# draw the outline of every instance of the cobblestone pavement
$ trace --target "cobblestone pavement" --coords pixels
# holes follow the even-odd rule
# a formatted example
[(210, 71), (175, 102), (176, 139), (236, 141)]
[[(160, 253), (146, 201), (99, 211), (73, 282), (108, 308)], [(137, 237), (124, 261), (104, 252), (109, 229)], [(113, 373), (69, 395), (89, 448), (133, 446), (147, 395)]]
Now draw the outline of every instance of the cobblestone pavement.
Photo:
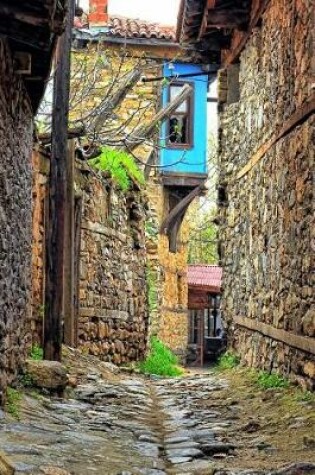
[[(237, 458), (238, 440), (227, 438), (228, 429), (235, 424), (232, 410), (230, 419), (222, 418), (219, 411), (199, 404), (213, 393), (227, 387), (227, 382), (216, 375), (197, 374), (181, 379), (160, 380), (144, 379), (138, 376), (123, 375), (115, 380), (104, 380), (96, 369), (77, 387), (69, 399), (24, 397), (19, 422), (2, 414), (0, 422), (0, 447), (8, 456), (17, 474), (78, 475), (120, 475), (207, 474), (230, 475), (270, 473), (266, 471), (237, 469)], [(290, 475), (315, 474), (315, 465), (304, 464), (284, 473)], [(223, 469), (222, 461), (235, 458), (235, 468)]]

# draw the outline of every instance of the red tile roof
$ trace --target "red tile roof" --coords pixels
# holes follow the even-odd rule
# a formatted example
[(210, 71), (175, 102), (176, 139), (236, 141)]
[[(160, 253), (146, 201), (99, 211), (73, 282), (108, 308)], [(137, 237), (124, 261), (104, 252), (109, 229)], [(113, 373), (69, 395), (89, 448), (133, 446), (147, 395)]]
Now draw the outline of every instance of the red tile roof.
[(108, 23), (109, 31), (109, 35), (118, 37), (129, 38), (157, 39), (171, 41), (173, 42), (176, 41), (175, 32), (175, 27), (163, 25), (156, 23), (151, 23), (143, 20), (137, 19), (132, 19), (119, 16), (111, 16)]
[(222, 281), (222, 268), (216, 265), (189, 265), (187, 279), (188, 277), (188, 286), (197, 286), (208, 287), (210, 291), (220, 292), (221, 285)]

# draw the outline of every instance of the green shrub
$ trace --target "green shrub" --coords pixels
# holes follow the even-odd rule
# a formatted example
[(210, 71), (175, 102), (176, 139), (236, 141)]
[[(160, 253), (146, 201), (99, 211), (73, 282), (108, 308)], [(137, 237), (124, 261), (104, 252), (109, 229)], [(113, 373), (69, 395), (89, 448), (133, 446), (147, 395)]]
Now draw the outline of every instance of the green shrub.
[(140, 185), (145, 183), (143, 172), (138, 167), (133, 157), (129, 154), (125, 152), (109, 148), (110, 147), (103, 147), (102, 152), (99, 156), (88, 161), (95, 168), (102, 171), (109, 171), (115, 183), (120, 187), (122, 191), (126, 191), (130, 188), (131, 180), (136, 180)]
[(30, 353), (30, 358), (38, 361), (43, 360), (44, 352), (43, 353), (43, 348), (36, 344), (32, 346)]
[(256, 381), (258, 385), (261, 389), (280, 388), (286, 388), (290, 385), (288, 380), (274, 373), (270, 373), (263, 371), (261, 371), (257, 374)]
[(6, 408), (7, 412), (17, 419), (19, 419), (20, 415), (20, 403), (22, 396), (20, 392), (13, 388), (9, 387), (8, 386), (6, 393), (7, 398), (6, 401)]
[(151, 342), (151, 347), (150, 352), (144, 361), (139, 363), (139, 368), (142, 373), (148, 374), (152, 374), (171, 377), (174, 376), (179, 376), (183, 374), (183, 369), (178, 366), (178, 360), (177, 358), (168, 347), (166, 347), (157, 337), (152, 337)]
[(227, 351), (227, 352), (220, 356), (218, 360), (218, 365), (217, 365), (220, 370), (232, 369), (239, 365), (240, 361), (240, 359), (238, 356), (231, 352)]

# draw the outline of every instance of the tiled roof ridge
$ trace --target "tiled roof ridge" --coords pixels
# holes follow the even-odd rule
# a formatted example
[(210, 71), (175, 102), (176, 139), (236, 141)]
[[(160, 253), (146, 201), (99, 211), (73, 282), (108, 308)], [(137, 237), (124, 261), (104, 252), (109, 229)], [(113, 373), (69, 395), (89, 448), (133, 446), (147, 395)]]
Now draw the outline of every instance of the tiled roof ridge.
[(212, 264), (192, 264), (188, 266), (187, 279), (189, 286), (201, 286), (219, 292), (221, 287), (223, 270), (221, 266)]
[(133, 18), (124, 16), (124, 15), (115, 14), (111, 14), (108, 19), (109, 25), (112, 20), (116, 19), (128, 21), (132, 21), (141, 22), (148, 25), (157, 25), (161, 27), (164, 27), (172, 29), (175, 31), (176, 27), (174, 25), (161, 23), (143, 19), (144, 18), (135, 17)]
[(131, 18), (118, 15), (111, 15), (108, 21), (109, 33), (110, 35), (128, 38), (144, 38), (148, 39), (153, 38), (171, 41), (175, 41), (175, 27), (170, 25), (166, 25), (137, 18)]

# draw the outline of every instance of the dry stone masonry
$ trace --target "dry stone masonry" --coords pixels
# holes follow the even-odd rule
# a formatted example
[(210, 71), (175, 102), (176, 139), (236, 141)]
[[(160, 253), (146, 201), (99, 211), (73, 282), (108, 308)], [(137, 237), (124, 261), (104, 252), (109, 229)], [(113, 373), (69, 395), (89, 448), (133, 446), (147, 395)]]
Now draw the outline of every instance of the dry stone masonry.
[(99, 356), (103, 359), (118, 364), (137, 360), (145, 355), (148, 323), (146, 296), (146, 262), (144, 224), (146, 203), (141, 191), (135, 186), (127, 193), (120, 192), (106, 177), (102, 180), (83, 166), (77, 174), (83, 196), (80, 263), (80, 312), (78, 326), (78, 343), (80, 348), (88, 353)]
[[(303, 115), (306, 105), (314, 101), (311, 61), (314, 53), (314, 6), (310, 1), (284, 0), (270, 2), (259, 27), (255, 29), (240, 58), (239, 75), (235, 75), (235, 65), (220, 76), (220, 141), (221, 187), (224, 191), (220, 198), (222, 227), (222, 260), (224, 268), (223, 316), (229, 325), (233, 345), (246, 363), (270, 371), (274, 370), (296, 379), (309, 388), (314, 387), (315, 369), (314, 345), (315, 327), (314, 280), (312, 270), (314, 255), (314, 174), (314, 114)], [(239, 87), (239, 100), (234, 92)]]
[[(113, 182), (106, 173), (98, 173), (83, 162), (78, 160), (75, 169), (76, 202), (81, 200), (82, 206), (78, 216), (78, 232), (80, 236), (80, 247), (74, 259), (79, 263), (79, 278), (77, 284), (78, 313), (75, 317), (75, 337), (78, 347), (86, 354), (96, 355), (101, 359), (119, 364), (137, 360), (143, 357), (146, 349), (148, 322), (146, 280), (146, 260), (144, 224), (147, 205), (145, 195), (134, 182), (129, 191), (123, 192)], [(34, 170), (33, 191), (34, 201), (33, 216), (33, 314), (30, 329), (33, 343), (41, 344), (43, 336), (44, 299), (43, 291), (45, 252), (45, 206), (49, 183), (49, 159), (41, 153), (35, 151), (33, 155)]]
[(14, 73), (12, 56), (6, 41), (0, 39), (0, 140), (1, 148), (0, 171), (0, 320), (0, 404), (4, 400), (6, 386), (12, 383), (22, 362), (25, 350), (25, 322), (30, 313), (31, 292), (30, 294), (31, 275), (31, 186), (32, 180), (30, 155), (32, 139), (32, 111), (21, 77)]

